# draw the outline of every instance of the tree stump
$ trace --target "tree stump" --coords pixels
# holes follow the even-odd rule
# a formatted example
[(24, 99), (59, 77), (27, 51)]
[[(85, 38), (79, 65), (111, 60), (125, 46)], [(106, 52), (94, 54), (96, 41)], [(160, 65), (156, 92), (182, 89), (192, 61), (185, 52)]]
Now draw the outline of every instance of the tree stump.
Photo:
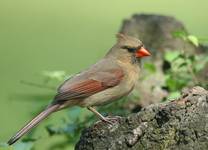
[(176, 149), (181, 150), (204, 150), (208, 149), (208, 91), (200, 87), (193, 87), (195, 88), (183, 90), (180, 98), (176, 100), (169, 102), (157, 104), (153, 104), (143, 109), (139, 112), (135, 114), (131, 114), (130, 116), (121, 118), (118, 122), (113, 125), (109, 125), (103, 122), (99, 122), (88, 128), (83, 131), (80, 140), (76, 145), (75, 150), (107, 150), (105, 149), (113, 150), (130, 150), (128, 149), (137, 150), (149, 149), (158, 150)]

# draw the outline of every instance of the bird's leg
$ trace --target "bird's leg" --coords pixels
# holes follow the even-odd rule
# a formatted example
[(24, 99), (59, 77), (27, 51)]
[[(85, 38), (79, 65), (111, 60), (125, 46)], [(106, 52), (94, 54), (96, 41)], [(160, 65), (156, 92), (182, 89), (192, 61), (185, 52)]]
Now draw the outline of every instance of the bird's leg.
[(95, 108), (91, 107), (87, 107), (88, 109), (89, 110), (98, 116), (99, 119), (100, 117), (100, 121), (101, 120), (112, 125), (114, 123), (111, 121), (109, 121), (113, 118), (109, 118), (105, 117), (96, 110)]

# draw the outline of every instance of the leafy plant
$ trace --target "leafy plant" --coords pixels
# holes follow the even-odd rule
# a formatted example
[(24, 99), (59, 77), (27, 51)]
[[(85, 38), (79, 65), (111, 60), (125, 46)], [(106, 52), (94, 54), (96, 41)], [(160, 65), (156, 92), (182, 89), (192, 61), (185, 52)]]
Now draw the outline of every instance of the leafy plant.
[(185, 41), (187, 41), (191, 43), (195, 46), (198, 47), (199, 45), (199, 41), (197, 37), (196, 36), (187, 34), (187, 32), (183, 31), (176, 31), (172, 33), (173, 37), (180, 38), (184, 40)]
[[(186, 55), (185, 53), (177, 51), (178, 52), (172, 52), (168, 51), (165, 55), (165, 61), (166, 61), (170, 64), (170, 68), (165, 71), (166, 73), (166, 83), (170, 90), (174, 91), (175, 90), (180, 90), (182, 87), (190, 85), (202, 85), (203, 87), (203, 84), (198, 80), (197, 75), (204, 67), (208, 60), (205, 56), (201, 55), (197, 56), (198, 55)], [(172, 55), (172, 57), (171, 58), (168, 56)]]
[[(208, 86), (206, 84), (199, 80), (197, 76), (201, 70), (205, 67), (206, 63), (208, 63), (208, 58), (206, 55), (202, 54), (188, 54), (186, 53), (182, 50), (176, 50), (172, 51), (166, 51), (164, 55), (164, 61), (166, 65), (170, 67), (166, 68), (165, 69), (165, 83), (164, 87), (170, 92), (169, 97), (174, 97), (179, 95), (179, 91), (184, 87), (188, 86), (199, 85), (204, 87)], [(182, 31), (178, 31), (173, 33), (173, 36), (179, 38), (183, 39), (185, 41), (190, 42), (197, 47), (198, 45), (199, 47), (199, 41), (197, 37), (192, 35), (188, 35), (186, 32)]]

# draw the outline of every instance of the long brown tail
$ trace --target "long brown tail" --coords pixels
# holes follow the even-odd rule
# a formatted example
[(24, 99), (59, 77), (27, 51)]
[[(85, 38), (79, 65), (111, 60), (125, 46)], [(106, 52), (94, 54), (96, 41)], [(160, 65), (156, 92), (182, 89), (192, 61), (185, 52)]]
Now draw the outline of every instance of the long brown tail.
[(57, 105), (53, 105), (48, 107), (34, 118), (29, 122), (21, 129), (12, 137), (10, 139), (7, 143), (10, 145), (11, 145), (21, 138), (21, 137), (29, 131), (34, 127), (40, 122), (48, 116), (59, 108), (59, 107), (58, 103)]

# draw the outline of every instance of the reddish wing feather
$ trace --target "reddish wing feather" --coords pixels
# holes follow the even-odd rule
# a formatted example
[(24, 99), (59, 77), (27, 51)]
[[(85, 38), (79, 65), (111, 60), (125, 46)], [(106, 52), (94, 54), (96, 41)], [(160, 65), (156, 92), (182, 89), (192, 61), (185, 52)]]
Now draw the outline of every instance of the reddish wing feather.
[(92, 79), (88, 79), (85, 81), (83, 81), (74, 85), (70, 87), (66, 91), (58, 93), (55, 98), (55, 101), (58, 102), (64, 101), (72, 99), (78, 99), (87, 97), (111, 87), (118, 85), (121, 80), (123, 77), (123, 72), (120, 70), (111, 70), (108, 72), (112, 75), (110, 76), (106, 76), (100, 77), (99, 75), (99, 80)]

